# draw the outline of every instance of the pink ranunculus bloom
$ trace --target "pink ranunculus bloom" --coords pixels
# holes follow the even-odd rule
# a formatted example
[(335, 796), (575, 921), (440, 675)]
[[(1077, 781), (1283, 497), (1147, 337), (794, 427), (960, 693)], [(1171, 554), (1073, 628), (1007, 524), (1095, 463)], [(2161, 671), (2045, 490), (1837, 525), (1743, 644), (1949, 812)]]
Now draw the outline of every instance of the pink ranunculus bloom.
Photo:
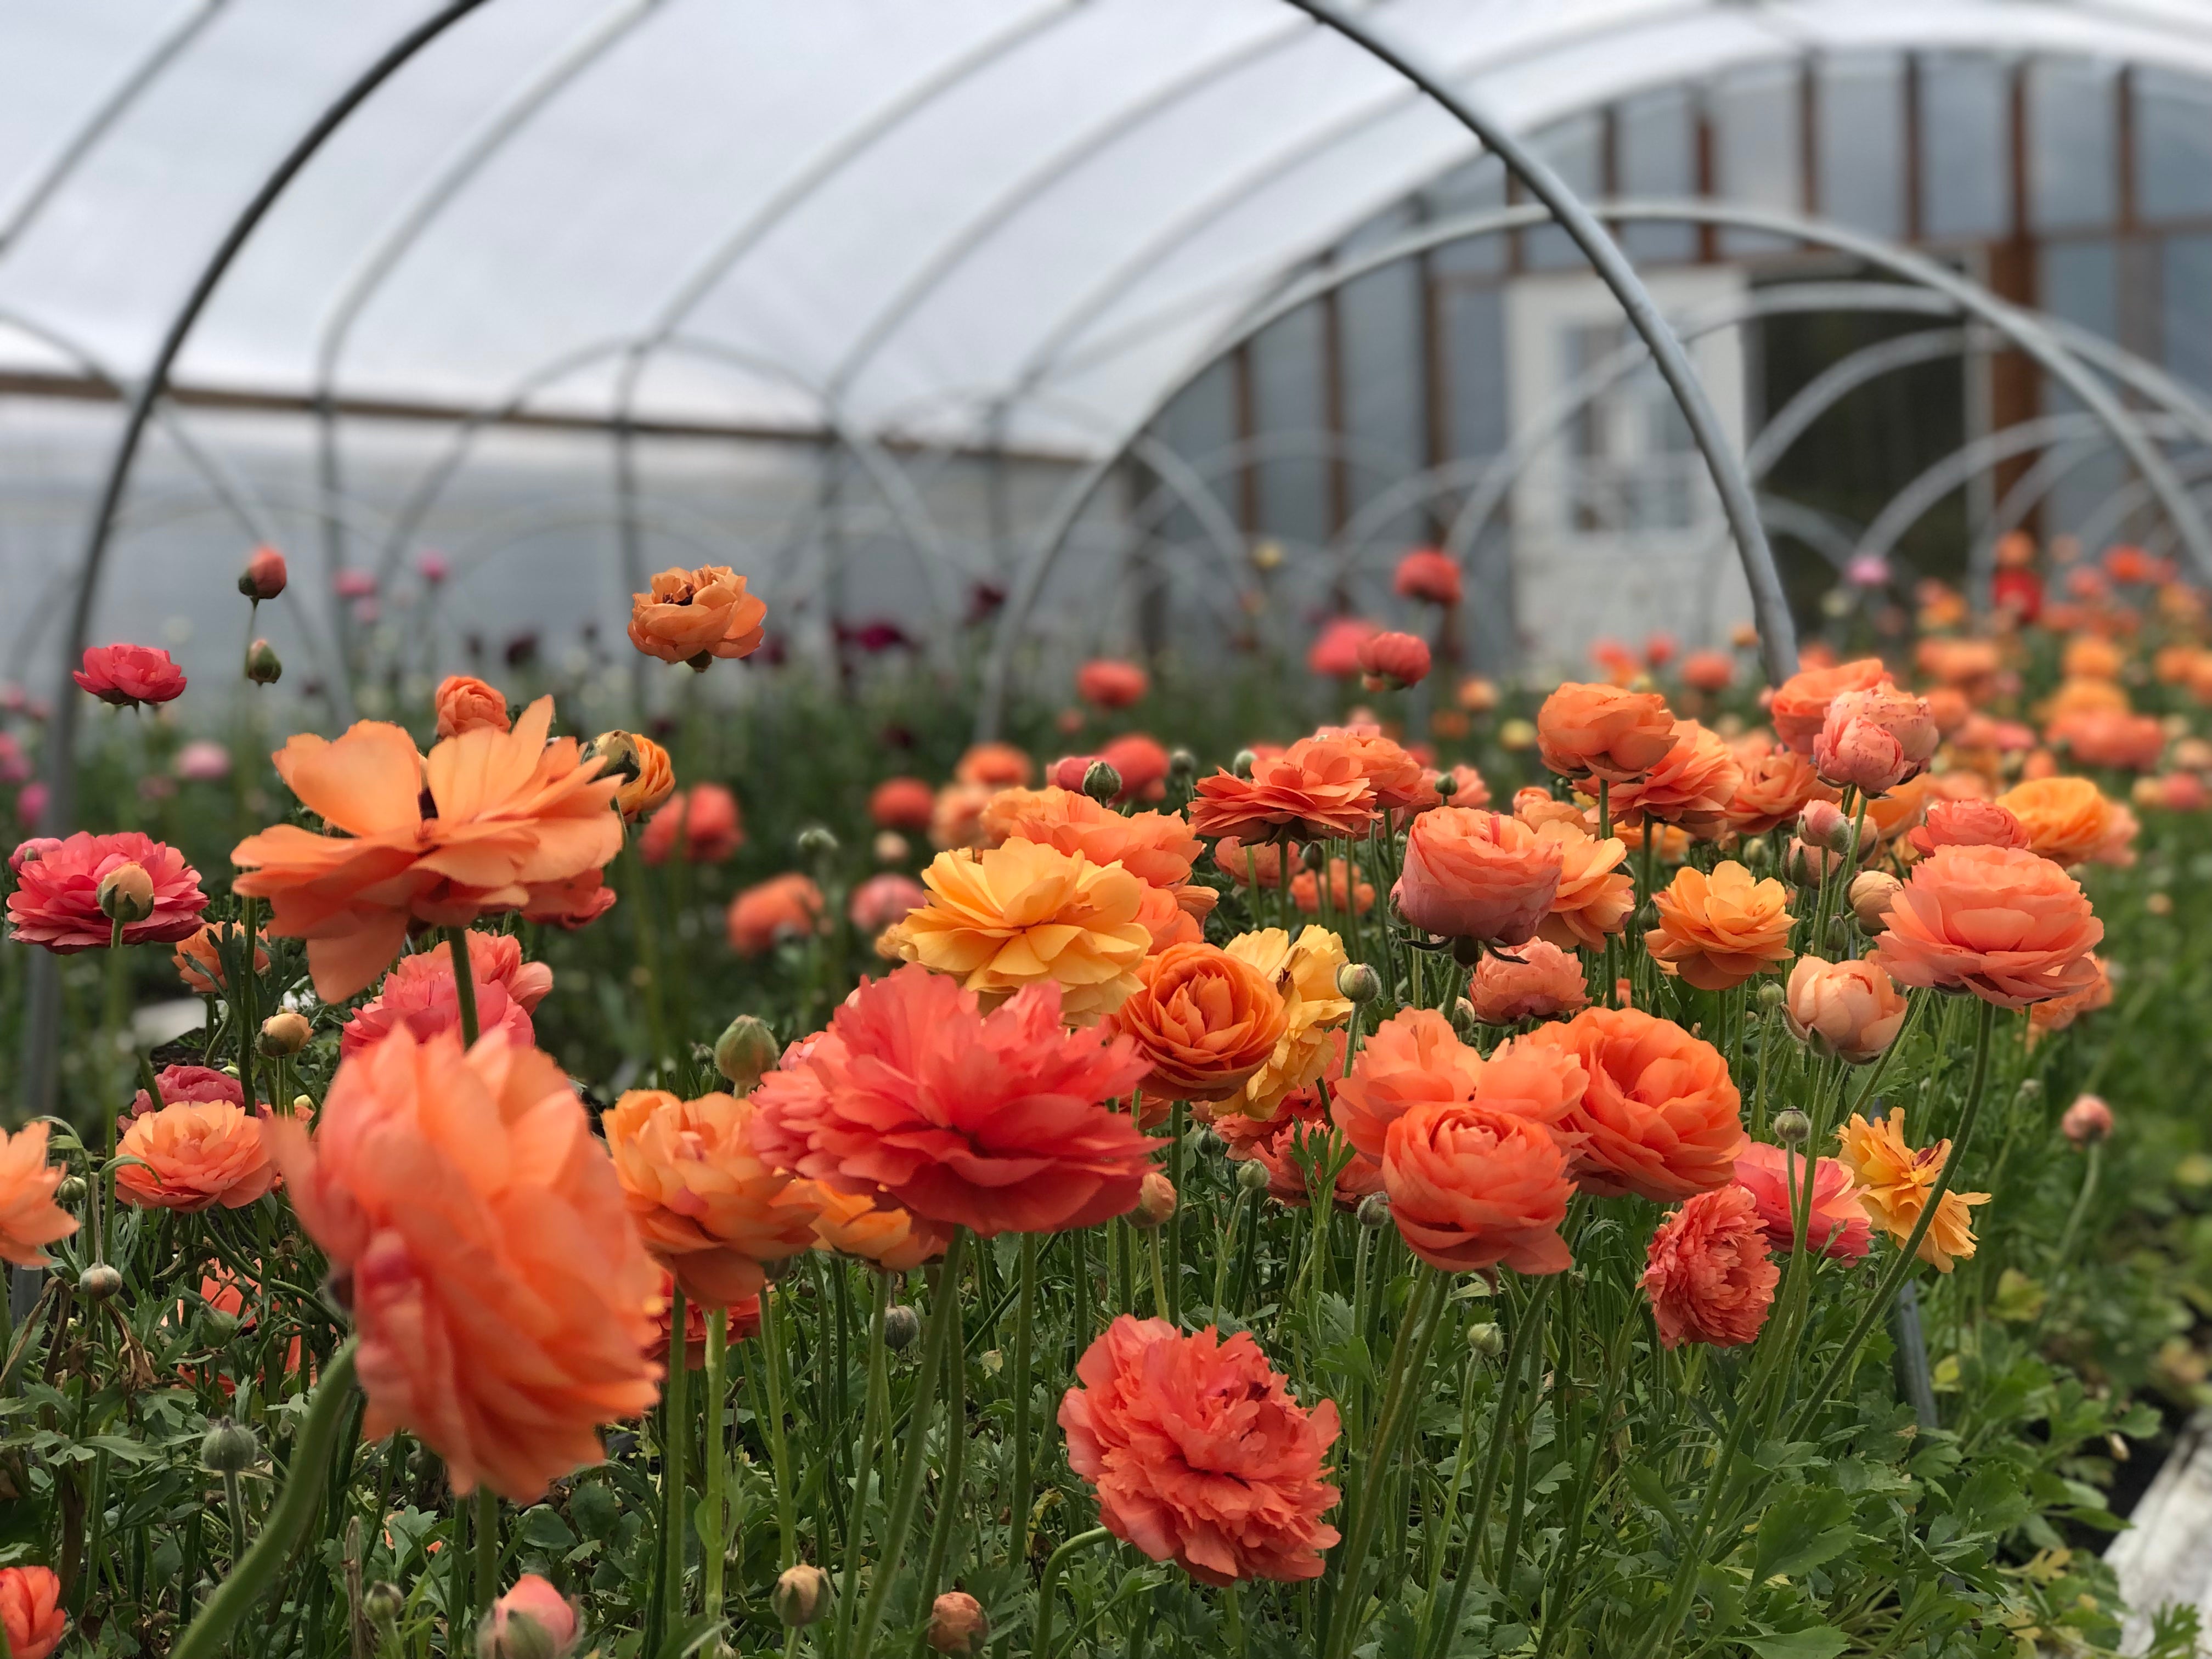
[(1348, 679), (1362, 672), (1358, 655), (1363, 644), (1380, 630), (1375, 623), (1363, 618), (1339, 617), (1325, 624), (1309, 651), (1308, 665), (1310, 672), (1324, 678)]
[(371, 599), (378, 590), (374, 575), (366, 571), (350, 569), (339, 572), (336, 577), (333, 585), (336, 593), (342, 599), (356, 601)]
[[(460, 1031), (460, 1012), (450, 945), (441, 940), (433, 948), (401, 957), (384, 978), (374, 998), (354, 1014), (341, 1032), (341, 1058), (352, 1056), (404, 1024), (421, 1043), (444, 1031)], [(480, 1035), (503, 1034), (513, 1046), (529, 1047), (535, 1043), (532, 1012), (553, 987), (553, 971), (547, 964), (525, 962), (518, 939), (471, 930), (467, 936)]]
[(80, 687), (103, 701), (117, 706), (167, 702), (185, 690), (186, 678), (165, 649), (125, 643), (89, 647), (85, 651), (82, 668), (71, 675)]
[[(480, 1659), (562, 1659), (576, 1647), (579, 1627), (576, 1610), (548, 1580), (534, 1573), (525, 1573), (494, 1603), (477, 1639)], [(524, 1632), (517, 1625), (525, 1620), (537, 1627), (536, 1632)]]
[(903, 873), (883, 872), (866, 880), (853, 891), (848, 904), (848, 917), (858, 932), (873, 936), (929, 902), (928, 891), (917, 881)]
[(133, 830), (100, 836), (82, 831), (63, 839), (35, 838), (19, 846), (9, 861), (21, 884), (7, 902), (12, 938), (64, 955), (110, 945), (112, 923), (100, 908), (97, 894), (100, 880), (122, 864), (137, 863), (153, 880), (155, 908), (148, 917), (124, 928), (124, 944), (176, 943), (195, 932), (207, 902), (196, 872), (175, 848)]
[(173, 769), (178, 778), (190, 781), (213, 781), (228, 778), (233, 767), (229, 750), (221, 744), (204, 739), (197, 739), (185, 744), (178, 752), (173, 763)]
[(15, 811), (19, 821), (27, 825), (35, 825), (43, 818), (50, 797), (48, 787), (44, 782), (36, 781), (25, 784), (15, 797)]
[(131, 1121), (166, 1106), (180, 1103), (243, 1103), (243, 1088), (239, 1079), (223, 1072), (204, 1066), (172, 1065), (157, 1073), (155, 1080), (161, 1097), (158, 1104), (146, 1089), (138, 1090), (118, 1122), (126, 1127)]
[(660, 866), (673, 854), (691, 864), (720, 864), (734, 854), (744, 842), (742, 818), (735, 797), (723, 786), (708, 781), (674, 794), (649, 820), (638, 844), (641, 856), (647, 865)]
[(27, 781), (32, 776), (32, 769), (28, 759), (17, 739), (10, 733), (0, 732), (0, 783), (18, 784)]
[[(1824, 1157), (1815, 1160), (1812, 1202), (1807, 1229), (1807, 1249), (1832, 1257), (1853, 1261), (1864, 1257), (1870, 1247), (1870, 1223), (1858, 1200), (1848, 1170), (1837, 1160)], [(1799, 1193), (1802, 1193), (1805, 1173), (1804, 1156), (1765, 1142), (1752, 1142), (1736, 1157), (1735, 1182), (1750, 1194), (1771, 1246), (1779, 1252), (1792, 1248), (1795, 1224), (1789, 1203), (1792, 1166)]]

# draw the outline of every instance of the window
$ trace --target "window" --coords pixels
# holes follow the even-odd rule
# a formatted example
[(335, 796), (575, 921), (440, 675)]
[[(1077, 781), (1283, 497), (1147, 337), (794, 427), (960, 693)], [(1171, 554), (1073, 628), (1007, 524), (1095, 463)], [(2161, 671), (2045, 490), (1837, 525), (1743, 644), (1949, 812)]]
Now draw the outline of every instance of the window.
[(2079, 59), (2037, 60), (2027, 70), (2030, 222), (2040, 231), (2109, 225), (2117, 216), (2118, 74), (2112, 66)]
[(2136, 205), (2139, 216), (2151, 221), (2212, 215), (2212, 88), (2202, 81), (2152, 70), (2138, 71), (2134, 84)]
[[(1627, 100), (1617, 107), (1615, 143), (1620, 187), (1624, 196), (1692, 198), (1698, 194), (1695, 102), (1686, 89), (1671, 88)], [(1624, 226), (1619, 234), (1625, 252), (1637, 262), (1682, 262), (1695, 258), (1698, 248), (1698, 228), (1689, 223), (1648, 222)]]
[(1936, 239), (1979, 238), (2002, 233), (2008, 219), (2008, 89), (2003, 68), (1993, 59), (1978, 56), (1932, 54), (1922, 59), (1918, 81), (1921, 184), (1924, 234)]
[(1821, 66), (1815, 91), (1819, 207), (1822, 216), (1885, 238), (1897, 239), (1905, 234), (1905, 80), (1902, 59), (1856, 57), (1827, 62)]
[[(1765, 66), (1731, 76), (1724, 81), (1711, 103), (1715, 131), (1716, 194), (1731, 204), (1792, 212), (1800, 210), (1802, 168), (1802, 124), (1798, 94), (1800, 71), (1794, 64)], [(1723, 246), (1730, 252), (1743, 253), (1788, 246), (1786, 241), (1759, 233), (1733, 230), (1723, 233)]]

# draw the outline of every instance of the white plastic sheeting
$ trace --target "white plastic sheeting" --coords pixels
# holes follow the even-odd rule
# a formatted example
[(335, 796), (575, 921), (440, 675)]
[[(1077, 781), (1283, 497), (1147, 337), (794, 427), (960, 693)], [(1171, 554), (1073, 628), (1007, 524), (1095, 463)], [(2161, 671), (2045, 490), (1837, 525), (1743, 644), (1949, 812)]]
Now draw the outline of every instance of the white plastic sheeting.
[[(1041, 449), (1092, 452), (1176, 383), (1225, 325), (1348, 228), (1471, 155), (1468, 135), (1375, 61), (1275, 0), (494, 0), (428, 49), (339, 131), (258, 231), (191, 338), (178, 380), (301, 395), (314, 390), (319, 344), (333, 350), (332, 386), (343, 395), (495, 404), (558, 358), (584, 360), (538, 395), (538, 406), (598, 414), (615, 398), (622, 345), (656, 329), (678, 337), (639, 383), (641, 415), (816, 429), (830, 398), (860, 427), (936, 441), (1008, 437)], [(354, 74), (430, 8), (423, 0), (9, 0), (0, 6), (0, 313), (32, 319), (127, 374), (145, 360), (198, 267), (277, 157)], [(1901, 46), (2077, 52), (2212, 74), (2212, 8), (2185, 0), (1381, 0), (1370, 12), (1522, 131), (1620, 95), (1765, 59)], [(58, 157), (154, 51), (204, 12), (204, 21), (44, 197)], [(0, 367), (64, 368), (52, 351), (0, 322)], [(775, 373), (684, 353), (684, 336), (732, 346)], [(356, 324), (332, 348), (334, 309), (350, 289), (364, 294)]]

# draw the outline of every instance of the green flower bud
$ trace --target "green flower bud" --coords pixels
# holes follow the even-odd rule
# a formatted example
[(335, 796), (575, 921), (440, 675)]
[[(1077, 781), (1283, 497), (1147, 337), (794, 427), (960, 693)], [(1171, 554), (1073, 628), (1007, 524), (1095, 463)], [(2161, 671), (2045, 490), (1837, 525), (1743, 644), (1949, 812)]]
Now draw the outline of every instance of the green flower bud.
[(1375, 1000), (1380, 996), (1382, 989), (1380, 976), (1372, 966), (1364, 963), (1348, 963), (1337, 971), (1336, 982), (1340, 994), (1356, 1004), (1363, 1005)]
[(1772, 1121), (1772, 1129), (1778, 1143), (1787, 1147), (1802, 1148), (1807, 1144), (1811, 1133), (1811, 1121), (1803, 1111), (1792, 1108), (1778, 1112)]
[(716, 1067), (740, 1094), (750, 1092), (766, 1072), (775, 1067), (780, 1051), (773, 1030), (763, 1021), (751, 1015), (741, 1015), (731, 1022), (714, 1045), (713, 1055)]
[(1103, 759), (1093, 761), (1086, 769), (1083, 781), (1083, 793), (1102, 805), (1110, 803), (1121, 794), (1123, 782), (1120, 771)]
[(921, 1321), (915, 1310), (907, 1304), (894, 1304), (884, 1310), (884, 1332), (886, 1346), (895, 1352), (901, 1351), (912, 1345), (921, 1333)]
[(1363, 1198), (1357, 1209), (1356, 1214), (1358, 1224), (1370, 1231), (1379, 1231), (1389, 1223), (1391, 1217), (1389, 1200), (1385, 1194), (1373, 1193)]
[(235, 1474), (249, 1469), (258, 1462), (260, 1453), (259, 1443), (252, 1428), (225, 1417), (211, 1425), (204, 1437), (200, 1451), (200, 1467), (214, 1474)]
[(831, 1586), (827, 1574), (817, 1566), (802, 1563), (786, 1569), (778, 1578), (770, 1595), (771, 1605), (780, 1620), (787, 1627), (799, 1628), (817, 1622), (830, 1608)]
[(1249, 1160), (1240, 1163), (1237, 1176), (1237, 1184), (1242, 1190), (1254, 1194), (1264, 1192), (1269, 1185), (1269, 1175), (1266, 1167), (1255, 1160)]
[(1480, 1358), (1495, 1359), (1503, 1354), (1505, 1346), (1503, 1332), (1495, 1322), (1484, 1322), (1469, 1327), (1466, 1335), (1470, 1350)]
[(122, 1290), (123, 1281), (119, 1271), (107, 1263), (95, 1263), (84, 1268), (78, 1278), (76, 1287), (78, 1293), (89, 1302), (101, 1303), (111, 1299)]
[(249, 647), (245, 660), (245, 677), (252, 683), (261, 685), (273, 684), (280, 679), (283, 671), (281, 659), (265, 638), (256, 638)]

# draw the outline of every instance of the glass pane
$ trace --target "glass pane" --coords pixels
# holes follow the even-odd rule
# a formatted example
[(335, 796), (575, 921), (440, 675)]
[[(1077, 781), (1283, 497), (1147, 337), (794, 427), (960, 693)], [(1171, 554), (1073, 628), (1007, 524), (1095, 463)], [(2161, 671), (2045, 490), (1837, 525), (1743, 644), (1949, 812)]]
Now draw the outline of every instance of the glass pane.
[[(1296, 434), (1310, 441), (1327, 428), (1322, 366), (1323, 331), (1319, 307), (1308, 304), (1256, 336), (1251, 346), (1255, 430), (1259, 435)], [(1327, 467), (1316, 462), (1315, 451), (1304, 450), (1259, 464), (1260, 529), (1285, 539), (1318, 545), (1329, 535)]]
[(1937, 239), (1978, 237), (1996, 234), (2004, 228), (2008, 196), (2008, 89), (2004, 68), (1994, 59), (1978, 56), (1931, 54), (1922, 60), (1919, 87), (1923, 214), (1925, 234)]
[[(1671, 88), (1626, 100), (1616, 110), (1616, 148), (1620, 193), (1627, 197), (1692, 198), (1697, 194), (1695, 102), (1686, 89)], [(1626, 252), (1638, 262), (1680, 262), (1693, 259), (1698, 247), (1697, 227), (1686, 223), (1646, 222), (1625, 225), (1619, 234)]]
[(2179, 379), (2212, 392), (2212, 234), (2168, 238), (2162, 249), (2162, 334), (2165, 365)]
[[(1712, 102), (1717, 195), (1732, 204), (1795, 213), (1802, 209), (1802, 137), (1798, 94), (1799, 72), (1794, 64), (1765, 66), (1730, 76), (1722, 84)], [(1759, 232), (1724, 231), (1721, 245), (1731, 252), (1747, 252), (1787, 246), (1787, 242)]]
[(1448, 289), (1443, 304), (1449, 454), (1455, 459), (1491, 454), (1504, 448), (1507, 432), (1502, 298), (1495, 289)]
[(1896, 238), (1905, 234), (1905, 82), (1902, 60), (1892, 58), (1838, 59), (1820, 69), (1816, 102), (1817, 185), (1820, 216), (1883, 237)]
[(1345, 420), (1350, 448), (1346, 467), (1354, 507), (1425, 465), (1423, 413), (1427, 402), (1422, 350), (1419, 271), (1411, 261), (1403, 261), (1347, 284), (1340, 294), (1339, 325), (1343, 355)]
[[(1601, 193), (1603, 124), (1598, 113), (1593, 112), (1560, 122), (1533, 137), (1531, 148), (1559, 174), (1567, 185), (1586, 201)], [(1523, 255), (1525, 264), (1531, 269), (1580, 268), (1587, 262), (1563, 230), (1548, 225), (1526, 234)]]
[[(2118, 338), (2119, 328), (2119, 263), (2116, 245), (2105, 240), (2046, 246), (2041, 254), (2039, 297), (2043, 309), (2111, 338)], [(2047, 498), (2051, 509), (2048, 528), (2073, 532), (2128, 478), (2127, 467), (2118, 456), (2107, 450), (2068, 472)], [(2045, 410), (2057, 413), (2080, 409), (2071, 394), (2045, 380), (2043, 402)]]
[(2137, 209), (2140, 216), (2153, 219), (2212, 215), (2212, 84), (2151, 69), (2139, 71), (2134, 86)]
[(2112, 66), (2075, 60), (2038, 60), (2027, 68), (2031, 219), (2038, 228), (2046, 229), (2106, 224), (2117, 217), (2117, 72)]
[[(1504, 168), (1494, 157), (1486, 156), (1442, 178), (1424, 193), (1432, 219), (1458, 218), (1489, 212), (1504, 205)], [(1493, 235), (1456, 242), (1437, 249), (1431, 258), (1431, 268), (1440, 274), (1503, 271), (1506, 262), (1506, 241), (1503, 237)]]

